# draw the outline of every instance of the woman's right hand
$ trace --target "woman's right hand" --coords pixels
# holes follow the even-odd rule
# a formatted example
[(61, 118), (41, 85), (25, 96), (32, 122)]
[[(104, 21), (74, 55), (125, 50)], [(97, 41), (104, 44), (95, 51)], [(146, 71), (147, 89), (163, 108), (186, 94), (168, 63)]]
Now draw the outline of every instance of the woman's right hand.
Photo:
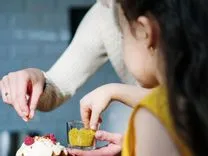
[(29, 68), (27, 69), (21, 70), (16, 72), (12, 72), (5, 76), (4, 76), (0, 82), (0, 88), (2, 96), (3, 101), (8, 104), (11, 104), (14, 108), (18, 114), (24, 121), (28, 121), (28, 120), (33, 118), (36, 110), (39, 99), (43, 91), (44, 83), (45, 83), (45, 79), (44, 75), (41, 70), (33, 68)]

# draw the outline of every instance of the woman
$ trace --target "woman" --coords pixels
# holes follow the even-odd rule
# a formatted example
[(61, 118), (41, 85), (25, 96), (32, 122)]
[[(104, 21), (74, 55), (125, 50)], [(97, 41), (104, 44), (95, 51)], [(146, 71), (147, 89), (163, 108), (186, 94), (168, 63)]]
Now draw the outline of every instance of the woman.
[[(13, 105), (18, 114), (26, 121), (28, 120), (27, 116), (33, 118), (36, 108), (43, 111), (49, 111), (61, 105), (65, 101), (70, 99), (75, 94), (77, 89), (85, 83), (89, 77), (93, 75), (103, 64), (110, 60), (118, 75), (123, 82), (131, 83), (135, 83), (134, 79), (130, 75), (125, 68), (121, 54), (122, 49), (121, 44), (121, 34), (116, 24), (113, 14), (114, 11), (113, 0), (101, 0), (94, 5), (87, 14), (80, 25), (72, 42), (63, 54), (50, 70), (45, 73), (38, 69), (26, 69), (19, 71), (10, 73), (2, 78), (1, 83), (1, 91), (4, 102)], [(31, 99), (30, 107), (29, 109), (26, 97), (27, 93)], [(31, 86), (34, 92), (30, 93)]]
[[(152, 92), (135, 105), (135, 102), (131, 96), (136, 93), (132, 91), (132, 86), (120, 84), (109, 84), (96, 89), (84, 97), (82, 101), (81, 114), (84, 121), (98, 121), (100, 113), (105, 110), (111, 100), (119, 100), (134, 108), (129, 124), (129, 128), (123, 146), (123, 155), (128, 156), (132, 156), (136, 155), (143, 156), (155, 156), (180, 155), (187, 156), (194, 155), (199, 156), (208, 155), (208, 93), (207, 89), (208, 85), (208, 45), (207, 41), (208, 31), (208, 13), (207, 11), (208, 1), (204, 0), (162, 0), (158, 1), (146, 0), (119, 0), (126, 18), (121, 18), (122, 10), (119, 8), (119, 21), (124, 38), (124, 56), (127, 67), (137, 80), (145, 87), (154, 88)], [(71, 153), (76, 154), (76, 149)]]
[[(109, 60), (114, 68), (116, 72), (123, 82), (134, 84), (135, 82), (131, 75), (127, 71), (124, 65), (121, 55), (122, 48), (121, 45), (121, 34), (117, 26), (117, 24), (114, 18), (114, 0), (99, 0), (90, 10), (85, 17), (80, 25), (72, 42), (60, 58), (49, 71), (43, 72), (39, 69), (31, 69), (31, 68), (9, 73), (10, 74), (4, 76), (0, 82), (0, 88), (2, 96), (4, 102), (12, 105), (22, 119), (26, 121), (33, 119), (36, 109), (43, 111), (49, 111), (54, 109), (64, 103), (64, 101), (68, 100), (75, 94), (77, 89), (83, 85), (87, 80), (91, 76), (105, 63)], [(121, 135), (115, 135), (105, 132), (101, 132), (97, 134), (97, 139), (105, 140), (111, 142), (110, 146), (88, 154), (91, 155), (96, 155), (102, 153), (109, 156), (120, 150), (120, 145)], [(141, 91), (141, 88), (137, 89)]]

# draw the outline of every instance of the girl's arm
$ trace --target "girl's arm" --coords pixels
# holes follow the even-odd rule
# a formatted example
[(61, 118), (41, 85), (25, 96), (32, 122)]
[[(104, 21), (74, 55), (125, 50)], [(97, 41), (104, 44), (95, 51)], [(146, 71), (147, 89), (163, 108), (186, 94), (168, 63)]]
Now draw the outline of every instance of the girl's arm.
[(110, 84), (108, 89), (111, 95), (111, 100), (114, 100), (119, 101), (131, 107), (134, 107), (139, 104), (140, 101), (147, 95), (151, 92), (151, 89), (142, 88), (141, 86), (130, 85), (124, 84)]
[(84, 123), (86, 127), (91, 127), (91, 128), (96, 130), (100, 115), (109, 105), (111, 101), (116, 100), (121, 102), (131, 107), (135, 107), (140, 101), (144, 97), (152, 90), (142, 88), (138, 86), (134, 86), (123, 84), (118, 84), (114, 83), (112, 84), (108, 84), (100, 87), (94, 90), (82, 98), (81, 102), (80, 100), (81, 108), (80, 106), (81, 112), (81, 116)]
[(180, 155), (176, 147), (165, 128), (157, 118), (151, 113), (145, 109), (142, 109), (137, 112), (134, 123), (136, 139), (135, 151), (137, 156), (178, 156)]

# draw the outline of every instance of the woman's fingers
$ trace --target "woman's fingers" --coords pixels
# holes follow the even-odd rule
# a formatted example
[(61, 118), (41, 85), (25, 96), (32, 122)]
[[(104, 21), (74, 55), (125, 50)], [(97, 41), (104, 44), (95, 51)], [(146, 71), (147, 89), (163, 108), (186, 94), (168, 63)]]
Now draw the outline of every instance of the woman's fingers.
[(17, 112), (19, 116), (23, 118), (23, 120), (27, 120), (27, 116), (29, 115), (29, 108), (28, 108), (26, 96), (27, 84), (29, 78), (26, 74), (19, 72), (15, 72), (17, 73), (10, 73), (6, 76), (4, 76), (1, 82), (1, 89), (3, 101), (8, 104), (11, 104)]
[[(10, 92), (12, 99), (12, 104), (17, 112), (23, 119), (24, 120), (26, 120), (29, 113), (29, 109), (28, 107), (26, 97), (25, 99), (26, 94), (27, 82), (29, 78), (25, 73), (25, 75), (21, 73), (17, 72), (18, 73), (10, 73), (8, 76), (10, 83)], [(20, 111), (18, 110), (16, 109), (20, 109)]]
[(17, 79), (18, 80), (13, 79), (13, 83), (16, 83), (16, 86), (13, 91), (15, 93), (16, 103), (15, 102), (14, 100), (13, 103), (17, 104), (19, 104), (21, 110), (23, 114), (27, 119), (29, 115), (29, 110), (30, 112), (28, 105), (28, 101), (26, 97), (27, 95), (27, 87), (29, 80), (29, 76), (26, 76), (26, 74), (23, 78), (20, 74)]
[(19, 105), (13, 105), (13, 106), (17, 113), (24, 121), (28, 121), (28, 120), (23, 114), (21, 110)]
[[(32, 68), (28, 68), (30, 69), (25, 69), (20, 71), (9, 73), (8, 75), (3, 77), (3, 78), (0, 82), (0, 87), (2, 95), (3, 101), (6, 103), (11, 104), (20, 116), (25, 120), (31, 118), (33, 118), (38, 101), (43, 91), (43, 88), (45, 80), (43, 73), (38, 69)], [(28, 93), (28, 84), (30, 87), (29, 94)], [(29, 95), (29, 99), (28, 96), (28, 94)]]
[(32, 87), (32, 93), (30, 99), (31, 97), (31, 103), (29, 105), (30, 109), (30, 113), (29, 117), (32, 118), (34, 117), (35, 111), (36, 110), (39, 99), (43, 91), (43, 86), (37, 83), (38, 84), (34, 84)]

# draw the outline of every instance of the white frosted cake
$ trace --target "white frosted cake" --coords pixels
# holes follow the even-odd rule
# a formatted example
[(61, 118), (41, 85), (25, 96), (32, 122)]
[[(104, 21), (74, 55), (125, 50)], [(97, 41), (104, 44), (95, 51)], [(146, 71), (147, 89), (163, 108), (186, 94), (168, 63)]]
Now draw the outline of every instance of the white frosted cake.
[(64, 146), (60, 145), (60, 143), (56, 141), (56, 139), (54, 135), (52, 134), (51, 134), (41, 137), (40, 136), (30, 137), (29, 136), (25, 138), (24, 142), (17, 152), (16, 155), (17, 156), (67, 156), (68, 154), (66, 149)]

